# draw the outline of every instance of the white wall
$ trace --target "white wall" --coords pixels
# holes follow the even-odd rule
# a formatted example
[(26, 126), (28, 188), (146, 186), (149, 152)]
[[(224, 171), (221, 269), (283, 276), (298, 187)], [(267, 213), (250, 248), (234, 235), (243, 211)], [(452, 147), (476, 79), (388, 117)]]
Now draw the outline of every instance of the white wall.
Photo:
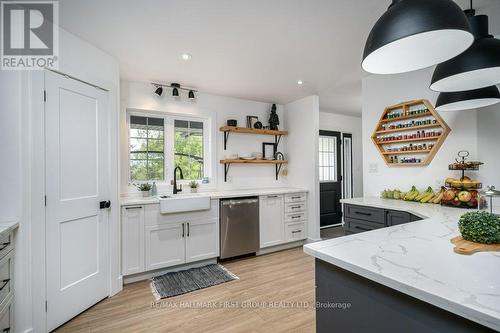
[[(44, 181), (45, 177), (44, 164), (44, 142), (43, 138), (44, 124), (44, 105), (43, 100), (44, 78), (43, 71), (33, 71), (11, 72), (0, 71), (0, 103), (0, 135), (3, 143), (0, 152), (3, 157), (0, 172), (2, 179), (0, 220), (18, 220), (20, 224), (16, 237), (16, 257), (14, 270), (15, 280), (15, 314), (16, 332), (24, 332), (28, 331), (45, 332), (45, 280), (39, 277), (45, 276)], [(59, 33), (59, 51), (60, 71), (109, 90), (110, 150), (111, 150), (110, 163), (111, 174), (117, 176), (110, 179), (110, 200), (115, 203), (110, 212), (109, 221), (110, 231), (111, 273), (115, 279), (110, 283), (112, 294), (120, 289), (118, 225), (118, 157), (117, 142), (119, 87), (119, 71), (118, 64), (113, 58), (73, 35), (61, 29)]]
[(399, 75), (371, 75), (364, 78), (363, 83), (362, 127), (363, 133), (363, 187), (365, 196), (377, 196), (385, 188), (399, 188), (407, 191), (413, 184), (422, 189), (428, 186), (438, 187), (443, 184), (445, 178), (459, 175), (448, 170), (448, 164), (454, 161), (458, 150), (469, 150), (472, 159), (478, 159), (477, 119), (475, 110), (440, 113), (452, 130), (433, 160), (427, 167), (405, 167), (391, 168), (387, 167), (371, 140), (371, 136), (385, 107), (404, 101), (423, 98), (429, 100), (434, 106), (438, 94), (428, 89), (433, 70), (432, 68)]
[(316, 240), (320, 239), (319, 215), (319, 173), (318, 168), (319, 142), (318, 138), (319, 130), (319, 97), (313, 95), (285, 105), (285, 111), (289, 133), (288, 140), (289, 157), (290, 163), (288, 168), (289, 172), (288, 178), (291, 186), (305, 188), (309, 190), (308, 197), (308, 236), (310, 240)]
[[(246, 115), (256, 115), (264, 125), (268, 125), (271, 104), (221, 96), (198, 93), (195, 100), (191, 102), (182, 91), (180, 98), (172, 98), (170, 89), (165, 89), (163, 94), (160, 98), (154, 92), (154, 88), (150, 83), (121, 81), (121, 192), (124, 193), (135, 190), (128, 186), (128, 174), (127, 169), (128, 159), (126, 115), (126, 109), (138, 109), (176, 113), (187, 115), (197, 115), (211, 118), (213, 123), (212, 138), (216, 143), (216, 148), (213, 156), (212, 166), (215, 171), (216, 182), (211, 185), (221, 189), (261, 188), (283, 186), (287, 185), (287, 177), (281, 177), (276, 182), (274, 166), (265, 165), (231, 165), (228, 176), (228, 182), (224, 182), (224, 167), (218, 162), (230, 153), (237, 153), (241, 156), (248, 156), (253, 152), (262, 152), (262, 142), (273, 142), (275, 137), (231, 133), (228, 142), (226, 152), (223, 148), (223, 133), (218, 130), (222, 126), (226, 126), (226, 119), (236, 119), (239, 126), (246, 127)], [(286, 129), (285, 119), (282, 105), (277, 106), (280, 122), (279, 129)], [(286, 155), (287, 137), (283, 136), (278, 149)], [(159, 186), (159, 191), (170, 190), (170, 187)]]
[(342, 115), (328, 112), (322, 112), (320, 109), (319, 118), (319, 129), (322, 130), (336, 131), (344, 133), (350, 133), (353, 137), (352, 142), (353, 162), (353, 197), (359, 197), (363, 195), (363, 159), (362, 136), (362, 118), (358, 117)]

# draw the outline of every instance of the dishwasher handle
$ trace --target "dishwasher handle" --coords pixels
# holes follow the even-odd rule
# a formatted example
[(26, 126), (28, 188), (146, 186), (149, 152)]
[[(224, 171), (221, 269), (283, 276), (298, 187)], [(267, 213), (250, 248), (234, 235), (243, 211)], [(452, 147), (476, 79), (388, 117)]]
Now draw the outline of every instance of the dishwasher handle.
[(232, 200), (228, 200), (222, 201), (222, 205), (224, 206), (233, 205), (231, 206), (238, 205), (249, 204), (258, 203), (258, 198), (253, 198), (251, 199), (246, 199)]

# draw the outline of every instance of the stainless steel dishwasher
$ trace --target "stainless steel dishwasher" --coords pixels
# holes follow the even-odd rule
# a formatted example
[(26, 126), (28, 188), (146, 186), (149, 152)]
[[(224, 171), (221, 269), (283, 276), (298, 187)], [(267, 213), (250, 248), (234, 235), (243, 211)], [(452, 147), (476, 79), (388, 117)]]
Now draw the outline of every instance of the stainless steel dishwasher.
[(259, 246), (259, 199), (256, 197), (246, 197), (242, 198), (224, 199), (220, 200), (220, 258), (224, 259), (258, 252)]

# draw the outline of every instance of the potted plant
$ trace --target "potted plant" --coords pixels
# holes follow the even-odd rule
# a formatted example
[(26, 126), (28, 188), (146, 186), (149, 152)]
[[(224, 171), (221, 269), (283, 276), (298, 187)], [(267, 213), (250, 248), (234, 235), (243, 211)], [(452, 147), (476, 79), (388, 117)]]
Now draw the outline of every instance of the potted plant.
[(152, 187), (151, 184), (147, 183), (142, 183), (137, 185), (136, 184), (137, 189), (142, 193), (143, 197), (149, 197), (150, 195), (150, 191)]
[(193, 180), (194, 181), (191, 181), (189, 185), (191, 190), (191, 193), (196, 193), (199, 186), (199, 183), (197, 181)]
[(480, 212), (470, 212), (463, 214), (460, 218), (458, 225), (463, 238), (463, 239), (477, 243), (488, 244), (495, 244), (500, 243), (500, 217), (484, 211)]

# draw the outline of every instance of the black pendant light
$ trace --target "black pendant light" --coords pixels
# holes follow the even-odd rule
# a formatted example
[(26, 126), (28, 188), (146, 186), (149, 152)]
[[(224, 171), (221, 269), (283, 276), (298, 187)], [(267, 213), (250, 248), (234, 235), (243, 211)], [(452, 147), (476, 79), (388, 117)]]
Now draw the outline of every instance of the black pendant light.
[(194, 91), (193, 90), (189, 90), (188, 94), (188, 98), (192, 100), (195, 99)]
[(500, 83), (500, 40), (495, 38), (488, 33), (488, 16), (484, 15), (480, 15), (474, 16), (474, 9), (466, 11), (475, 39), (471, 47), (461, 54), (454, 58), (438, 65), (435, 70), (431, 82), (430, 89), (442, 92), (448, 92), (469, 90), (486, 87)]
[(362, 66), (365, 71), (377, 74), (392, 74), (406, 72), (420, 69), (434, 65), (452, 58), (469, 48), (474, 39), (466, 17), (459, 6), (451, 0), (392, 0), (392, 3), (388, 9), (380, 18), (372, 29), (365, 44)]
[(173, 86), (172, 95), (174, 97), (178, 97), (179, 95), (178, 87), (179, 88), (180, 88), (180, 84), (176, 83), (172, 83), (171, 86), (172, 88)]
[(494, 85), (489, 87), (466, 91), (456, 92), (444, 92), (439, 94), (436, 104), (436, 110), (441, 111), (453, 111), (473, 109), (484, 107), (495, 104), (500, 102), (500, 94), (498, 88)]
[(163, 92), (163, 88), (160, 86), (158, 86), (155, 91), (155, 95), (156, 94), (159, 96), (161, 96)]

